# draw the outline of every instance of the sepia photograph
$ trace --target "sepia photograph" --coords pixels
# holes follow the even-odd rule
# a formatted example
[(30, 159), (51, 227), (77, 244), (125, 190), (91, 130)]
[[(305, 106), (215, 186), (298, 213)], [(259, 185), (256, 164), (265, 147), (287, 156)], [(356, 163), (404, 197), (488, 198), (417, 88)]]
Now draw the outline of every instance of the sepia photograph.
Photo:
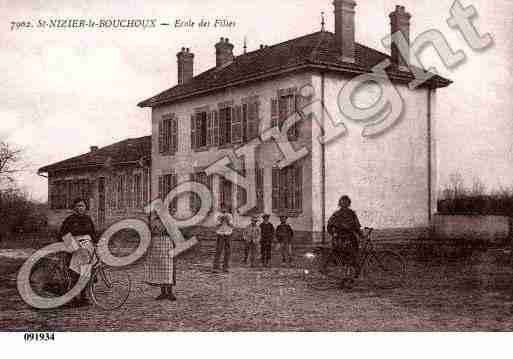
[(509, 0), (368, 0), (196, 1), (0, 0), (0, 95), (0, 323), (0, 331), (22, 345), (55, 342), (65, 333), (253, 333), (339, 333), (441, 333), (512, 332), (513, 320), (513, 2)]

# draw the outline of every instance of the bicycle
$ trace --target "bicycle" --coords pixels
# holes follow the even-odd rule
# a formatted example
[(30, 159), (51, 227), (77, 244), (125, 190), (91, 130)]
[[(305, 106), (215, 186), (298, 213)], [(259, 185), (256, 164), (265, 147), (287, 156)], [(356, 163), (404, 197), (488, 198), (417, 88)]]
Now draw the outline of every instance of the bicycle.
[(357, 258), (357, 265), (351, 265), (348, 260), (348, 254), (336, 249), (321, 246), (314, 248), (313, 252), (306, 253), (305, 257), (311, 261), (310, 269), (305, 269), (305, 275), (308, 275), (311, 288), (322, 290), (329, 289), (334, 287), (343, 288), (344, 283), (349, 279), (358, 279), (361, 275), (374, 285), (384, 288), (398, 286), (402, 284), (406, 271), (405, 261), (400, 254), (389, 250), (378, 251), (374, 248), (371, 235), (374, 229), (366, 227), (364, 230), (363, 243), (359, 251), (359, 258)]
[[(97, 247), (93, 246), (94, 249), (92, 253), (82, 247), (77, 251), (84, 264), (90, 263), (92, 266), (91, 275), (86, 288), (86, 292), (88, 296), (95, 305), (105, 310), (113, 310), (121, 308), (127, 300), (130, 294), (132, 287), (131, 279), (128, 273), (121, 268), (110, 267), (102, 262), (96, 254)], [(54, 295), (61, 296), (70, 291), (75, 283), (72, 278), (67, 257), (59, 254), (49, 257), (33, 270), (30, 276), (31, 284), (38, 294), (47, 297)]]

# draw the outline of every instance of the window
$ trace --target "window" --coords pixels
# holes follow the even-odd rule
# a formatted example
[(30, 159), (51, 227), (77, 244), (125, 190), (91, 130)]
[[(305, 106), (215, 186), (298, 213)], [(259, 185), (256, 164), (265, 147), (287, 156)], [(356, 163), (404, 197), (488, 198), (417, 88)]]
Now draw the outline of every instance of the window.
[(241, 113), (242, 121), (242, 142), (248, 142), (259, 136), (259, 129), (260, 125), (259, 118), (259, 105), (258, 98), (254, 97), (245, 101), (242, 106), (242, 115)]
[[(213, 176), (207, 176), (204, 171), (199, 171), (201, 172), (191, 173), (190, 178), (191, 181), (203, 184), (211, 191), (213, 187)], [(190, 209), (193, 214), (197, 212), (201, 207), (201, 200), (196, 193), (190, 193), (189, 201)]]
[(223, 177), (220, 177), (219, 184), (219, 207), (221, 208), (225, 207), (231, 210), (232, 208), (232, 198), (233, 186), (232, 182), (229, 181)]
[(178, 123), (177, 118), (173, 115), (166, 115), (159, 123), (159, 153), (162, 154), (167, 154), (167, 155), (176, 153), (178, 149)]
[[(264, 172), (263, 168), (255, 168), (253, 173), (247, 173), (242, 174), (243, 176), (250, 175), (255, 175), (255, 188), (250, 189), (256, 191), (256, 205), (255, 212), (259, 213), (264, 211), (264, 188), (263, 184), (264, 180)], [(247, 190), (240, 186), (236, 186), (237, 192), (237, 208), (244, 206), (247, 202)]]
[[(296, 106), (296, 101), (298, 100), (298, 96), (296, 94), (296, 88), (291, 88), (287, 89), (278, 91), (278, 97), (271, 99), (271, 127), (275, 127), (278, 126), (280, 130), (288, 118), (297, 111)], [(299, 133), (297, 124), (294, 124), (289, 130), (287, 134), (290, 141), (298, 140)]]
[(231, 144), (232, 142), (232, 107), (224, 107), (219, 110), (220, 130), (220, 145)]
[(277, 168), (273, 168), (272, 177), (272, 204), (273, 212), (279, 214), (285, 214), (291, 216), (298, 215), (302, 210), (302, 166), (298, 164), (294, 164), (282, 169)]
[(229, 101), (219, 104), (219, 110), (209, 111), (207, 106), (198, 110), (191, 117), (191, 150), (199, 150), (214, 146), (236, 144), (240, 144), (251, 140), (258, 137), (259, 125), (259, 120), (258, 116), (259, 106), (258, 98), (254, 96), (250, 98), (244, 99), (242, 105), (233, 105), (233, 101)]
[[(177, 174), (167, 174), (158, 177), (159, 185), (159, 198), (165, 201), (166, 197), (172, 189), (174, 189), (177, 185)], [(178, 199), (176, 195), (171, 202), (168, 209), (172, 212), (177, 211)]]
[(73, 180), (62, 180), (53, 182), (50, 195), (51, 209), (72, 209), (74, 199), (81, 197), (86, 203), (87, 207), (89, 207), (90, 191), (90, 184), (88, 179), (77, 179)]
[(206, 110), (198, 110), (191, 118), (191, 149), (196, 150), (208, 147), (218, 143), (219, 133), (219, 125), (216, 112)]
[(208, 116), (207, 119), (207, 146), (218, 146), (219, 144), (219, 136), (220, 138), (219, 129), (219, 115), (217, 111), (211, 111)]

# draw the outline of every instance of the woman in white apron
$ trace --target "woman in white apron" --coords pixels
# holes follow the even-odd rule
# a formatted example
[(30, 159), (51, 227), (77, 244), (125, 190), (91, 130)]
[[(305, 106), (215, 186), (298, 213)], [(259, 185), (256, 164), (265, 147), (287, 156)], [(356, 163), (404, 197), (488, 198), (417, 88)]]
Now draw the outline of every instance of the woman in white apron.
[(175, 245), (158, 216), (152, 213), (151, 222), (151, 229), (152, 233), (151, 242), (146, 260), (146, 282), (151, 285), (156, 286), (160, 286), (161, 290), (161, 294), (155, 300), (168, 300), (175, 301), (176, 299), (173, 293), (173, 287), (176, 283), (175, 267), (173, 258)]

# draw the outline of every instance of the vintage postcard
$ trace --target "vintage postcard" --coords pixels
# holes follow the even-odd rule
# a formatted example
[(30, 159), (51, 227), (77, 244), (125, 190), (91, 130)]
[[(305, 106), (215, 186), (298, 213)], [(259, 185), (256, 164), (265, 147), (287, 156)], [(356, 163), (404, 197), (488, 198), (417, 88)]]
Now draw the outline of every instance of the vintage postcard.
[(24, 0), (0, 2), (0, 94), (0, 296), (0, 332), (21, 333), (26, 343), (57, 341), (61, 332), (472, 332), (513, 330), (513, 181), (513, 2), (506, 0), (395, 0), (171, 1)]

